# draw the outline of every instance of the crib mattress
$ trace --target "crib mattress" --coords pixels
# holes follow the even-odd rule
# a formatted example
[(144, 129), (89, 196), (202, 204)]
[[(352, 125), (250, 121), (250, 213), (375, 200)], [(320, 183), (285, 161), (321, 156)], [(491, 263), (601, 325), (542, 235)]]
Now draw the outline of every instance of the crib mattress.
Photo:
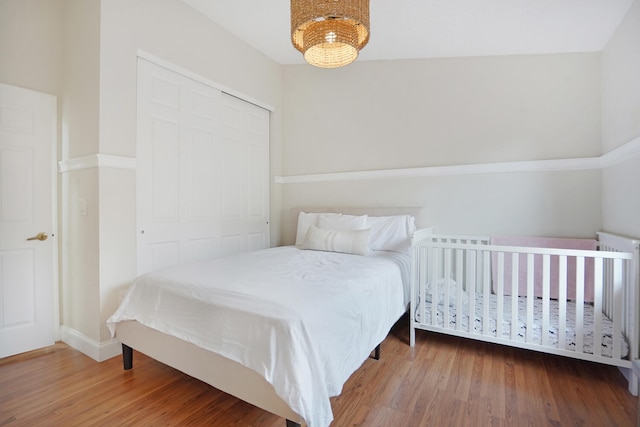
[[(527, 298), (522, 296), (517, 297), (518, 315), (518, 323), (515, 337), (511, 337), (511, 296), (505, 295), (503, 299), (503, 309), (502, 332), (500, 337), (512, 341), (542, 343), (543, 307), (543, 300), (539, 298), (534, 298), (533, 309), (532, 336), (527, 341)], [(489, 295), (489, 330), (485, 333), (483, 329), (484, 298), (482, 294), (475, 294), (475, 311), (473, 331), (469, 331), (469, 302), (465, 300), (462, 304), (464, 312), (458, 320), (457, 306), (454, 302), (449, 304), (447, 329), (457, 329), (456, 322), (461, 322), (460, 326), (463, 331), (497, 337), (498, 299), (496, 294)], [(592, 304), (584, 304), (583, 317), (583, 353), (594, 354), (594, 343), (595, 325), (594, 310)], [(566, 301), (565, 350), (576, 350), (576, 301)], [(558, 348), (559, 320), (559, 304), (557, 300), (550, 300), (549, 309), (548, 347)], [(613, 323), (609, 318), (603, 315), (601, 319), (601, 356), (613, 357)], [(414, 315), (415, 322), (430, 324), (432, 317), (432, 311), (431, 295), (427, 294), (426, 303), (425, 321), (421, 321), (422, 308), (419, 300)], [(443, 303), (439, 301), (437, 308), (437, 326), (443, 329), (444, 309)], [(626, 358), (629, 353), (629, 346), (625, 337), (621, 335), (621, 357)]]

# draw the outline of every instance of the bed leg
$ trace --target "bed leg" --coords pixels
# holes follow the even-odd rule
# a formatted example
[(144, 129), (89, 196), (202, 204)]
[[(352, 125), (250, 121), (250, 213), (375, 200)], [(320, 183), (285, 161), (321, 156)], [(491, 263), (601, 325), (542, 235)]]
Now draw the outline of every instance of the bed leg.
[(376, 360), (380, 360), (380, 358), (381, 344), (379, 344), (375, 347), (374, 354), (374, 359)]
[(301, 427), (301, 424), (294, 422), (288, 419), (286, 421), (286, 427)]
[(133, 365), (133, 349), (130, 347), (124, 344), (122, 344), (122, 350), (123, 360), (124, 370), (128, 370), (132, 369)]

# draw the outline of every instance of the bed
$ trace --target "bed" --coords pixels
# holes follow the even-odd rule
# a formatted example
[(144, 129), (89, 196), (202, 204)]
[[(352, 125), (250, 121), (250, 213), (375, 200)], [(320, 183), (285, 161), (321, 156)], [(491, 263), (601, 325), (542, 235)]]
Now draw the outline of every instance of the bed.
[(415, 346), (416, 330), (427, 330), (617, 366), (629, 380), (629, 390), (636, 396), (638, 392), (638, 379), (631, 369), (639, 353), (639, 297), (638, 274), (640, 241), (599, 231), (597, 239), (567, 239), (500, 236), (492, 237), (426, 234), (413, 238), (412, 283), (410, 317), (410, 344)]
[(107, 322), (113, 336), (122, 342), (125, 369), (131, 369), (134, 349), (263, 409), (283, 417), (288, 425), (328, 426), (333, 418), (329, 398), (339, 394), (345, 381), (374, 352), (379, 355), (379, 346), (395, 322), (406, 312), (410, 298), (410, 242), (418, 209), (369, 209), (374, 215), (360, 214), (361, 210), (344, 210), (344, 214), (325, 209), (320, 213), (307, 209), (297, 214), (296, 245), (274, 248), (205, 261), (144, 274), (135, 280), (118, 309)]

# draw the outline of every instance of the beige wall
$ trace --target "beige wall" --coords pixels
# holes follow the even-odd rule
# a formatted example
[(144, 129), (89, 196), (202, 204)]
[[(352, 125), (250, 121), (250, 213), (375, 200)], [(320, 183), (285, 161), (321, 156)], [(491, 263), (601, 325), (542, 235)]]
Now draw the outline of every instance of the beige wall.
[(600, 54), (550, 55), (391, 61), (357, 62), (343, 69), (323, 70), (305, 65), (285, 66), (285, 156), (284, 173), (288, 175), (344, 171), (579, 157), (600, 155)]
[[(600, 170), (588, 170), (586, 171), (491, 174), (451, 176), (403, 178), (357, 181), (304, 183), (288, 184), (284, 185), (285, 205), (284, 214), (297, 207), (348, 206), (416, 206), (424, 208), (418, 221), (419, 226), (436, 226), (441, 233), (488, 235), (535, 235), (576, 237), (591, 236), (600, 226)], [(292, 244), (296, 238), (287, 228), (284, 243)]]
[[(217, 26), (189, 7), (177, 0), (0, 0), (0, 81), (53, 94), (59, 97), (60, 161), (85, 160), (81, 169), (61, 173), (60, 207), (61, 234), (61, 324), (78, 333), (92, 346), (98, 347), (110, 338), (104, 322), (116, 308), (119, 290), (126, 288), (136, 273), (135, 170), (128, 167), (97, 166), (101, 155), (112, 155), (125, 161), (136, 156), (136, 55), (142, 50), (272, 107), (271, 120), (271, 174), (280, 174), (282, 151), (282, 70), (280, 66)], [(275, 245), (279, 240), (280, 188), (272, 190), (272, 236)], [(79, 214), (80, 200), (87, 201), (87, 215)]]
[[(61, 262), (60, 278), (61, 300), (61, 324), (95, 341), (100, 341), (99, 313), (96, 308), (100, 305), (99, 288), (99, 254), (100, 250), (99, 229), (99, 179), (97, 167), (62, 173), (60, 214), (62, 243), (60, 256)], [(64, 0), (63, 5), (63, 72), (61, 161), (97, 153), (99, 141), (99, 88), (100, 0)], [(86, 215), (80, 215), (79, 204), (81, 200), (86, 201), (87, 209)]]
[(62, 59), (63, 45), (62, 41), (63, 23), (63, 0), (0, 0), (0, 81), (5, 83), (60, 96), (62, 88)]
[[(138, 51), (141, 50), (274, 108), (271, 114), (271, 129), (272, 171), (276, 174), (280, 167), (282, 131), (282, 72), (280, 66), (213, 23), (178, 0), (107, 0), (101, 2), (100, 85), (100, 122), (99, 153), (129, 157), (136, 156), (136, 64)], [(118, 291), (127, 287), (136, 274), (135, 175), (134, 171), (100, 169), (100, 311), (101, 341), (110, 337), (104, 323), (116, 309), (118, 302)], [(279, 222), (279, 192), (274, 192), (272, 197), (273, 227), (272, 235), (277, 243)]]
[[(288, 175), (536, 160), (578, 158), (600, 155), (600, 54), (579, 54), (362, 62), (337, 70), (320, 70), (305, 65), (285, 67), (285, 138), (283, 171)], [(592, 236), (601, 226), (600, 197), (600, 170), (582, 171), (469, 175), (438, 177), (379, 179), (364, 181), (324, 182), (283, 184), (285, 213), (290, 207), (327, 204), (425, 206), (423, 225), (432, 225), (444, 232), (492, 234), (514, 234)]]
[[(636, 3), (603, 54), (592, 54), (375, 62), (358, 62), (341, 70), (319, 70), (306, 66), (279, 66), (176, 0), (0, 0), (0, 81), (59, 96), (61, 160), (104, 154), (135, 158), (135, 60), (138, 48), (274, 107), (271, 117), (271, 175), (287, 175), (521, 160), (595, 156), (639, 136), (640, 60), (638, 53), (640, 6)], [(316, 205), (388, 205), (425, 206), (421, 222), (450, 232), (585, 235), (601, 228), (640, 236), (640, 194), (635, 187), (640, 169), (637, 157), (602, 173), (598, 170), (471, 175), (272, 185), (272, 244), (290, 243), (290, 236), (280, 234), (280, 220), (288, 217), (288, 207)], [(126, 168), (94, 167), (62, 174), (60, 214), (64, 243), (61, 253), (62, 323), (100, 344), (110, 338), (103, 323), (116, 307), (119, 290), (125, 288), (135, 273), (135, 170)], [(88, 215), (79, 215), (78, 200), (88, 200)]]
[[(640, 1), (635, 1), (625, 18), (605, 48), (602, 55), (603, 68), (602, 91), (602, 149), (606, 151), (634, 140), (639, 144), (640, 132)], [(640, 238), (640, 192), (637, 187), (640, 182), (640, 154), (621, 163), (603, 170), (603, 227), (607, 230)]]

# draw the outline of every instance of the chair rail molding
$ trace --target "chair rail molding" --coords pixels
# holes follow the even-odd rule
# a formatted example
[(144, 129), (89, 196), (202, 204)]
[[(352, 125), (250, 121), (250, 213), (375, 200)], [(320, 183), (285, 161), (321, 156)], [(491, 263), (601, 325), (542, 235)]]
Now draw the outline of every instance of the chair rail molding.
[(611, 166), (640, 154), (640, 136), (598, 157), (593, 157), (541, 160), (505, 162), (470, 164), (394, 169), (358, 171), (281, 176), (274, 176), (274, 183), (281, 184), (365, 180), (401, 178), (485, 174), (524, 172), (561, 171), (596, 169), (603, 169)]
[(97, 153), (91, 155), (64, 160), (58, 163), (58, 168), (60, 173), (64, 173), (79, 170), (93, 168), (99, 168), (103, 167), (121, 169), (136, 169), (136, 159), (132, 157), (110, 155)]

